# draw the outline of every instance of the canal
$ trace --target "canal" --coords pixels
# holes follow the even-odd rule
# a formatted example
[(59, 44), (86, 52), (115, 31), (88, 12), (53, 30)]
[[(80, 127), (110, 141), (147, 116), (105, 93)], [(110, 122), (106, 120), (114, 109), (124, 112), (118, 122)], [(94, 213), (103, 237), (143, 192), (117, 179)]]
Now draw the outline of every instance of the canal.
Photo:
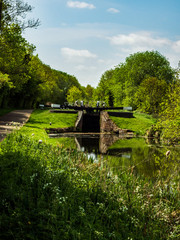
[[(87, 155), (90, 161), (97, 164), (101, 163), (105, 164), (114, 174), (118, 173), (122, 171), (133, 171), (134, 174), (152, 178), (156, 178), (160, 172), (164, 175), (168, 175), (173, 173), (175, 174), (180, 162), (180, 147), (178, 146), (175, 147), (171, 146), (165, 146), (159, 143), (155, 143), (153, 140), (149, 141), (148, 139), (141, 137), (133, 137), (125, 138), (122, 136), (115, 134), (84, 133), (65, 133), (61, 134), (50, 134), (50, 137), (63, 138), (67, 139), (68, 138), (72, 140), (77, 149)], [(166, 152), (170, 149), (170, 155), (166, 158)]]

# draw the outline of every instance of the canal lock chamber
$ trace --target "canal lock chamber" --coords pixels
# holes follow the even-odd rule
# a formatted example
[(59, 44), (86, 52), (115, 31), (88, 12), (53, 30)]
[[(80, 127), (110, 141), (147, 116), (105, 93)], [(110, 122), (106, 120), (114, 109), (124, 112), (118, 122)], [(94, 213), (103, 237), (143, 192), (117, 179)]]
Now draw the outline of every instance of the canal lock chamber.
[(82, 132), (88, 133), (86, 132), (99, 133), (100, 131), (100, 113), (83, 113), (82, 120)]

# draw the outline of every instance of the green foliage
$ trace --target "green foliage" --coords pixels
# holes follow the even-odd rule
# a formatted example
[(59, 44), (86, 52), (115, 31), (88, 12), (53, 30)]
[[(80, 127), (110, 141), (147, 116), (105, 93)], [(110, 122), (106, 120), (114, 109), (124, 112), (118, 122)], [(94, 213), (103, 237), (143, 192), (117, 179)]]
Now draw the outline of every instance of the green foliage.
[(154, 77), (149, 77), (151, 78), (144, 79), (141, 83), (138, 89), (135, 94), (135, 98), (137, 103), (137, 107), (140, 109), (144, 112), (151, 114), (159, 113), (160, 107), (160, 105), (164, 98), (166, 98), (166, 93), (168, 90), (168, 86), (165, 80), (160, 80)]
[(126, 67), (128, 71), (129, 77), (131, 80), (135, 85), (139, 85), (145, 78), (152, 77), (156, 77), (159, 79), (163, 79), (167, 81), (165, 82), (172, 82), (174, 73), (170, 66), (170, 64), (166, 58), (158, 52), (156, 51), (148, 51), (144, 52), (140, 52), (133, 54), (126, 58)]
[(179, 141), (180, 143), (180, 93), (180, 82), (178, 80), (171, 85), (170, 85), (168, 94), (166, 100), (165, 98), (161, 105), (161, 111), (160, 118), (158, 122), (157, 128), (161, 130), (162, 132), (162, 138), (167, 140), (171, 143), (177, 142)]
[(22, 29), (29, 27), (38, 27), (39, 21), (32, 20), (25, 22), (25, 20), (21, 21), (22, 18), (25, 19), (26, 13), (31, 11), (33, 7), (21, 0), (15, 1), (17, 0), (8, 1), (10, 0), (0, 0), (0, 53), (1, 51), (0, 60), (0, 65), (1, 83), (3, 73), (3, 89), (0, 84), (1, 95), (0, 96), (0, 107), (12, 107), (29, 108), (36, 107), (36, 104), (50, 102), (59, 103), (63, 104), (66, 100), (66, 96), (68, 89), (74, 86), (80, 87), (78, 80), (74, 77), (60, 71), (55, 70), (45, 64), (43, 64), (37, 56), (33, 56), (33, 53), (36, 47), (27, 42), (25, 38), (22, 37)]
[[(13, 86), (5, 97), (4, 98), (4, 102), (6, 99), (6, 104), (4, 105), (9, 105), (9, 101), (14, 102), (14, 98), (16, 98), (16, 104), (21, 106), (22, 104), (20, 103), (23, 99), (27, 97), (28, 93), (25, 89), (27, 90), (26, 86), (31, 80), (29, 74), (29, 66), (28, 64), (30, 60), (30, 58), (34, 50), (34, 46), (28, 44), (26, 40), (21, 36), (21, 30), (17, 25), (13, 25), (5, 30), (0, 36), (0, 46), (1, 50), (0, 67), (0, 71), (4, 74), (8, 74), (10, 81), (11, 83), (12, 81)], [(12, 100), (8, 99), (11, 97)]]
[(83, 97), (84, 101), (91, 102), (93, 100), (94, 88), (92, 86), (88, 84), (86, 87), (83, 87), (81, 88), (83, 93)]
[(78, 88), (75, 86), (71, 87), (68, 91), (67, 96), (67, 101), (70, 103), (74, 103), (74, 102), (82, 99), (82, 91)]
[(2, 74), (0, 71), (0, 107), (2, 104), (3, 98), (5, 98), (8, 94), (11, 88), (13, 88), (13, 84), (10, 80), (7, 74)]
[[(40, 144), (30, 138), (20, 134), (11, 134), (0, 146), (0, 191), (1, 195), (0, 208), (1, 212), (0, 219), (0, 238), (3, 239), (63, 239), (115, 239), (119, 240), (138, 239), (149, 239), (153, 240), (160, 239), (172, 239), (177, 240), (179, 237), (179, 182), (177, 177), (179, 172), (166, 179), (162, 176), (151, 181), (142, 177), (136, 177), (133, 171), (133, 167), (124, 171), (119, 171), (117, 175), (111, 174), (105, 161), (98, 164), (92, 163), (83, 155), (73, 150), (67, 151), (59, 147), (53, 147), (44, 143)], [(163, 166), (167, 166), (167, 162), (163, 161)]]
[(6, 109), (1, 109), (0, 107), (0, 116), (6, 115), (5, 114), (10, 112), (14, 110), (10, 108)]
[(78, 81), (75, 77), (62, 72), (55, 70), (41, 62), (38, 56), (33, 56), (34, 46), (29, 44), (21, 35), (21, 30), (16, 24), (6, 29), (7, 31), (0, 35), (0, 46), (1, 50), (0, 65), (0, 70), (3, 75), (3, 81), (5, 84), (5, 78), (7, 84), (7, 75), (8, 77), (8, 89), (6, 83), (6, 88), (0, 89), (4, 91), (1, 96), (1, 100), (0, 105), (4, 106), (27, 107), (31, 108), (34, 105), (39, 102), (43, 103), (50, 102), (60, 103), (63, 104), (66, 100), (66, 94), (69, 88), (73, 86), (81, 87)]
[(95, 100), (101, 101), (105, 102), (107, 106), (113, 106), (113, 97), (111, 89), (112, 87), (112, 82), (111, 80), (114, 72), (111, 68), (111, 70), (106, 71), (102, 76), (97, 88), (95, 92)]
[(28, 20), (27, 22), (25, 21), (26, 13), (31, 12), (32, 10), (32, 6), (27, 3), (23, 3), (25, 2), (22, 0), (0, 0), (0, 31), (5, 31), (5, 28), (11, 25), (12, 24), (18, 24), (21, 28), (21, 29), (36, 27), (39, 25), (39, 20)]
[[(111, 105), (118, 106), (132, 106), (135, 110), (137, 107), (137, 103), (136, 99), (138, 92), (139, 87), (145, 79), (158, 79), (164, 81), (168, 84), (174, 80), (175, 72), (170, 66), (168, 60), (157, 51), (147, 51), (145, 52), (140, 52), (133, 54), (126, 58), (125, 63), (121, 63), (113, 70), (106, 71), (102, 76), (97, 88), (97, 96), (100, 95), (101, 99), (107, 102), (111, 102)], [(152, 103), (148, 102), (153, 100), (150, 98), (145, 100), (147, 101), (146, 105), (150, 105)], [(142, 93), (142, 88), (146, 87), (142, 85), (140, 90)], [(142, 107), (145, 109), (146, 111), (146, 107)], [(147, 110), (149, 111), (149, 107)], [(157, 93), (157, 87), (156, 90)]]

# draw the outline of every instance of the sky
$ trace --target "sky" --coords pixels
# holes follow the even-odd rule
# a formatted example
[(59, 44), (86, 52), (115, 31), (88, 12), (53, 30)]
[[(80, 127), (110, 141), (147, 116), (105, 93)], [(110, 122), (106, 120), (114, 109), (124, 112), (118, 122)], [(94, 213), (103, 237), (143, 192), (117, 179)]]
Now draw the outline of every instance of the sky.
[(39, 18), (41, 25), (36, 29), (26, 29), (24, 36), (30, 43), (36, 45), (36, 52), (43, 63), (47, 64), (53, 68), (67, 73), (76, 77), (82, 86), (90, 85), (96, 88), (105, 71), (112, 69), (121, 63), (125, 62), (126, 57), (137, 52), (150, 51), (158, 51), (169, 60), (171, 67), (177, 68), (180, 57), (180, 0), (98, 0), (82, 0), (77, 1), (73, 0), (24, 0), (29, 4), (34, 7), (33, 11), (27, 15), (27, 18)]

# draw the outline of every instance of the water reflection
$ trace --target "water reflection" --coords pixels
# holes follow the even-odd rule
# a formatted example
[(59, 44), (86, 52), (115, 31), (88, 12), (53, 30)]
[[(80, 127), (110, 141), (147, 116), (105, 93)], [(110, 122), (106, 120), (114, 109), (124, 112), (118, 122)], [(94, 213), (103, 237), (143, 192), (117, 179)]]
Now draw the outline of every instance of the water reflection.
[[(161, 175), (166, 175), (170, 174), (175, 171), (176, 166), (176, 173), (179, 172), (180, 152), (180, 147), (171, 147), (162, 146), (158, 144), (149, 144), (146, 139), (142, 138), (125, 138), (122, 136), (111, 134), (71, 134), (66, 135), (62, 134), (61, 137), (70, 137), (74, 139), (76, 143), (77, 149), (87, 154), (88, 158), (95, 163), (99, 163), (100, 159), (104, 161), (111, 170), (116, 174), (122, 171), (125, 171), (129, 169), (133, 169), (133, 172), (138, 175), (143, 175), (147, 177), (156, 177), (157, 173), (161, 170)], [(167, 159), (165, 154), (168, 148), (171, 150), (171, 156)]]

